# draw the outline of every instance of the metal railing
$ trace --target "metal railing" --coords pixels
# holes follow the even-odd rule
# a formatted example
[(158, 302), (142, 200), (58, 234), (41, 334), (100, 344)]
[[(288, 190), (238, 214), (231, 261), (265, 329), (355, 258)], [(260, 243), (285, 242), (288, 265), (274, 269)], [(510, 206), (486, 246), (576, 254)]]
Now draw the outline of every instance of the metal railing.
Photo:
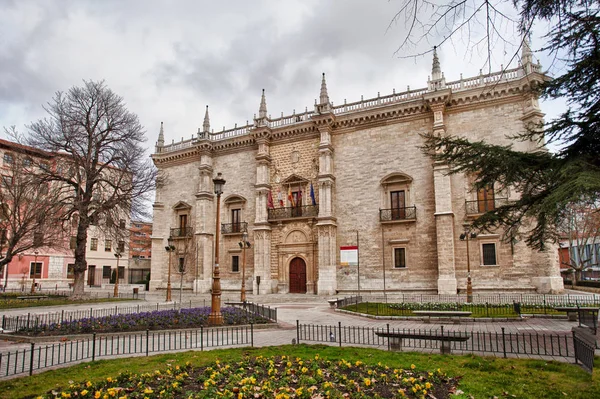
[(380, 217), (380, 221), (387, 221), (410, 220), (416, 220), (416, 206), (412, 206), (408, 207), (399, 208), (383, 209), (379, 209)]
[(271, 308), (270, 306), (262, 305), (250, 302), (229, 302), (225, 304), (227, 304), (246, 311), (247, 313), (264, 318), (268, 319), (274, 322), (277, 322), (277, 308)]
[(91, 337), (47, 345), (31, 343), (30, 348), (0, 353), (0, 376), (4, 377), (13, 375), (24, 374), (32, 375), (34, 371), (65, 364), (86, 361), (94, 361), (99, 358), (108, 357), (143, 355), (147, 356), (151, 353), (168, 352), (197, 349), (201, 350), (218, 347), (254, 346), (254, 324), (244, 326), (224, 327), (161, 331), (147, 331), (125, 334), (108, 334), (98, 335), (94, 333)]
[(297, 218), (302, 218), (317, 217), (319, 212), (318, 204), (316, 205), (307, 205), (292, 207), (284, 207), (280, 208), (268, 209), (268, 220), (275, 220)]
[(573, 328), (572, 332), (573, 336), (574, 349), (575, 363), (581, 365), (582, 368), (590, 373), (593, 373), (594, 359), (596, 344), (596, 338), (588, 328)]
[[(549, 356), (555, 356), (567, 358), (575, 358), (575, 351), (573, 341), (570, 333), (538, 333), (530, 332), (524, 333), (506, 332), (503, 326), (500, 332), (466, 331), (444, 331), (443, 326), (438, 329), (394, 329), (387, 325), (381, 328), (354, 326), (342, 326), (341, 321), (337, 325), (323, 325), (301, 324), (297, 321), (296, 325), (297, 333), (297, 341), (327, 342), (341, 346), (345, 344), (350, 345), (361, 345), (383, 347), (389, 348), (388, 338), (376, 335), (379, 333), (393, 333), (437, 336), (442, 335), (461, 337), (469, 336), (468, 340), (461, 342), (450, 342), (452, 352), (463, 353), (476, 353), (480, 354), (506, 357), (510, 355)], [(441, 342), (433, 338), (428, 339), (402, 338), (402, 347), (423, 350), (440, 349)]]
[(246, 222), (240, 222), (236, 223), (222, 223), (221, 226), (221, 233), (223, 234), (227, 234), (242, 233), (247, 231), (248, 223)]
[(193, 235), (193, 228), (191, 227), (185, 227), (181, 228), (171, 228), (170, 231), (170, 237), (173, 238), (177, 238), (192, 237)]
[(492, 199), (482, 200), (465, 201), (466, 214), (471, 215), (484, 213), (495, 209), (501, 206), (508, 204), (509, 202), (508, 198), (490, 198)]

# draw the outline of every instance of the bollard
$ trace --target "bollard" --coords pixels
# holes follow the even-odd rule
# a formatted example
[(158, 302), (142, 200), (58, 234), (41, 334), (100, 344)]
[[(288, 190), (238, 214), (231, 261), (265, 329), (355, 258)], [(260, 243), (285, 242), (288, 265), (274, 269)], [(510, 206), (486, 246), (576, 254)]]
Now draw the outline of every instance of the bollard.
[(30, 363), (29, 373), (30, 377), (33, 373), (34, 357), (34, 355), (35, 343), (32, 342), (31, 344), (31, 348)]

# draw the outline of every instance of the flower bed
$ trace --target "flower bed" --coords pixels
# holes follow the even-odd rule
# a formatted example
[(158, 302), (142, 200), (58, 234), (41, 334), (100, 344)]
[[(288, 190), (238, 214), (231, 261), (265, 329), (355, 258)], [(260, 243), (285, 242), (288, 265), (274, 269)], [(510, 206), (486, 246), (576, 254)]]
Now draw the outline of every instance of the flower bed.
[(109, 377), (99, 383), (85, 382), (71, 385), (63, 391), (53, 391), (37, 399), (61, 398), (130, 399), (155, 398), (273, 398), (277, 399), (302, 398), (447, 398), (456, 391), (458, 379), (446, 376), (440, 369), (433, 372), (419, 372), (413, 364), (409, 369), (392, 369), (381, 364), (369, 366), (359, 361), (353, 363), (343, 360), (335, 361), (323, 360), (317, 355), (310, 359), (292, 358), (284, 356), (247, 358), (237, 363), (230, 364), (217, 362), (207, 367), (195, 367), (188, 363), (184, 367), (176, 366), (163, 371), (138, 375), (126, 372), (113, 379)]
[[(192, 328), (207, 325), (208, 316), (212, 310), (208, 307), (174, 310), (167, 310), (115, 315), (100, 317), (85, 318), (57, 323), (38, 325), (32, 328), (19, 329), (18, 334), (37, 335), (55, 335), (97, 333), (150, 330), (158, 330)], [(270, 323), (268, 319), (250, 314), (241, 309), (233, 307), (224, 307), (221, 311), (225, 325), (261, 324)]]

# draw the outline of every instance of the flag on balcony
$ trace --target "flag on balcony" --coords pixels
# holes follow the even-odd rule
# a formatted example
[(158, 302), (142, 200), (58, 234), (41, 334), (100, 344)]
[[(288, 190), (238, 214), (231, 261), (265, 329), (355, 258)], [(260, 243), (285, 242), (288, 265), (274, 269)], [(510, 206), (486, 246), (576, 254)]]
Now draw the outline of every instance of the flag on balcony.
[(310, 186), (310, 196), (312, 203), (312, 205), (316, 205), (316, 200), (313, 185), (311, 181)]
[(280, 207), (284, 207), (284, 203), (283, 196), (280, 190), (278, 188), (278, 199), (279, 205)]
[(293, 208), (294, 206), (295, 208), (295, 204), (291, 189), (291, 185), (289, 186), (288, 187), (288, 200)]
[(298, 192), (297, 201), (297, 205), (300, 206), (302, 205), (302, 191), (301, 188)]
[(273, 198), (271, 190), (269, 190), (267, 200), (267, 206), (269, 209), (273, 209), (274, 207)]

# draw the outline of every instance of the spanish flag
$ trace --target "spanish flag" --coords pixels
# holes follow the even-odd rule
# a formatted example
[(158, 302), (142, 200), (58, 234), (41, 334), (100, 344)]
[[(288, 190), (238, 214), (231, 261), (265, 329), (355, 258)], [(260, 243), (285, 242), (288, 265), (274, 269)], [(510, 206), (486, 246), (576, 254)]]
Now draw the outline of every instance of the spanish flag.
[(288, 187), (288, 199), (291, 205), (291, 207), (295, 207), (295, 202), (292, 193), (291, 189), (291, 185), (289, 186)]
[(271, 190), (269, 190), (267, 200), (267, 206), (269, 209), (273, 209), (274, 207), (273, 199)]

